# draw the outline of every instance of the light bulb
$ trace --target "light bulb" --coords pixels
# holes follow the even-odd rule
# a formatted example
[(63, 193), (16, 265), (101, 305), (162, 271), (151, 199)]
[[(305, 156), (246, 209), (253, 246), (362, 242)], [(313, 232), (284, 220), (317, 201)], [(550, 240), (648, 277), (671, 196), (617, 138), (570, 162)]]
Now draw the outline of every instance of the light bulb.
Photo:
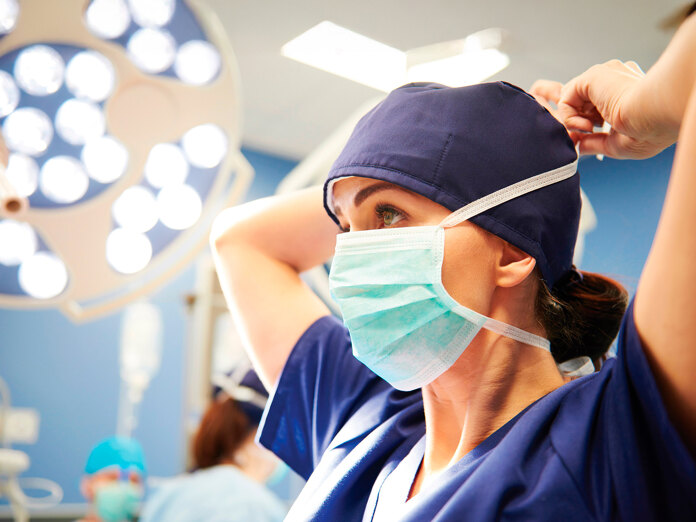
[(221, 65), (221, 60), (220, 55), (214, 46), (208, 42), (199, 40), (192, 40), (182, 45), (177, 52), (174, 68), (177, 75), (183, 82), (195, 85), (201, 85), (206, 84), (216, 77)]
[(211, 168), (217, 166), (225, 156), (227, 152), (227, 137), (221, 128), (216, 125), (210, 124), (205, 124), (193, 128), (185, 133), (182, 139), (182, 146), (188, 160), (195, 166), (205, 168)]
[(154, 145), (148, 156), (144, 171), (146, 179), (153, 187), (158, 188), (173, 184), (180, 184), (184, 182), (189, 170), (189, 165), (182, 151), (177, 145), (166, 143)]
[(202, 209), (202, 205), (200, 197), (196, 191), (191, 187), (187, 185), (172, 185), (163, 188), (159, 193), (157, 197), (157, 207), (160, 219), (163, 224), (169, 228), (176, 230), (182, 230), (190, 227), (199, 219)]
[(92, 139), (100, 137), (104, 134), (105, 128), (105, 117), (100, 107), (90, 101), (74, 99), (69, 99), (62, 104), (57, 111), (55, 121), (56, 129), (60, 136), (67, 142), (74, 145), (81, 145)]
[(101, 38), (110, 39), (116, 38), (122, 35), (130, 25), (130, 16), (127, 5), (124, 0), (93, 0), (87, 9), (85, 15), (85, 21), (90, 31)]
[(78, 98), (84, 98), (96, 102), (102, 101), (110, 95), (114, 87), (115, 81), (115, 73), (111, 62), (101, 54), (95, 51), (88, 50), (76, 54), (67, 64), (65, 76), (68, 89)]
[(152, 228), (158, 222), (158, 214), (154, 195), (149, 190), (144, 187), (136, 185), (128, 188), (117, 198), (113, 205), (112, 210), (114, 219), (119, 226), (125, 229), (137, 232), (146, 232)]
[(14, 75), (20, 87), (29, 94), (37, 96), (45, 96), (56, 92), (63, 83), (64, 71), (65, 66), (62, 58), (56, 50), (46, 45), (34, 45), (21, 51), (16, 60), (14, 67)]
[(8, 116), (18, 105), (20, 97), (20, 92), (12, 76), (8, 73), (4, 71), (0, 71), (0, 117)]
[(137, 30), (130, 38), (127, 45), (128, 54), (132, 62), (142, 70), (148, 73), (159, 73), (169, 68), (172, 64), (174, 60), (176, 51), (176, 42), (169, 32), (164, 30), (149, 28)]
[(68, 282), (68, 275), (67, 270), (63, 262), (56, 256), (49, 252), (38, 252), (32, 256), (21, 264), (19, 269), (18, 276), (20, 287), (28, 294), (33, 297), (40, 299), (48, 299), (56, 296), (63, 292)]
[(130, 274), (135, 273), (145, 268), (152, 258), (152, 246), (146, 235), (136, 232), (120, 228), (116, 228), (108, 236), (106, 242), (106, 258), (110, 265), (117, 271), (124, 274)]
[(5, 173), (7, 178), (20, 196), (27, 197), (35, 192), (38, 184), (38, 179), (39, 167), (34, 159), (26, 155), (18, 153), (12, 153), (9, 157), (8, 165)]
[(129, 4), (133, 19), (136, 23), (143, 27), (160, 27), (169, 23), (173, 16), (176, 4), (175, 0), (129, 0)]
[(18, 265), (31, 257), (36, 252), (38, 244), (37, 236), (33, 229), (29, 224), (8, 219), (4, 220), (0, 220), (0, 263), (9, 266), (13, 266)]
[(39, 185), (41, 191), (46, 197), (55, 202), (65, 204), (73, 203), (83, 197), (86, 192), (89, 185), (89, 179), (80, 161), (70, 156), (56, 156), (49, 159), (41, 168)]
[(84, 146), (81, 153), (81, 158), (88, 174), (91, 178), (101, 183), (112, 183), (123, 175), (128, 165), (129, 157), (128, 151), (124, 145), (114, 138), (110, 136), (104, 136), (88, 141)]
[(24, 107), (13, 112), (3, 121), (3, 134), (7, 145), (10, 150), (34, 156), (37, 156), (45, 152), (53, 137), (53, 129), (51, 121), (43, 111), (30, 107)]
[(12, 31), (15, 27), (19, 12), (19, 6), (17, 0), (0, 0), (0, 34), (6, 34)]

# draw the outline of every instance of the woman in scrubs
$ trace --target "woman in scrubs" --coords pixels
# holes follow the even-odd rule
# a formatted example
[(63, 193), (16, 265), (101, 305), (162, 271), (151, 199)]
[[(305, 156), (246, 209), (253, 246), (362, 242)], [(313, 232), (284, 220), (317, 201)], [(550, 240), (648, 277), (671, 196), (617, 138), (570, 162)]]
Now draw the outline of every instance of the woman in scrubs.
[[(690, 16), (647, 76), (632, 64), (615, 61), (596, 66), (564, 86), (542, 81), (533, 90), (539, 100), (558, 102), (557, 120), (525, 92), (502, 82), (455, 89), (420, 83), (399, 88), (362, 119), (329, 174), (324, 189), (262, 200), (224, 211), (214, 226), (212, 240), (223, 290), (261, 377), (273, 392), (259, 440), (309, 481), (287, 517), (292, 520), (696, 520), (696, 348), (693, 260), (696, 256), (696, 176), (696, 17)], [(575, 144), (581, 152), (623, 158), (649, 158), (680, 138), (659, 227), (635, 297), (627, 307), (624, 289), (600, 275), (578, 272), (571, 264), (580, 208)], [(345, 324), (333, 317), (299, 275), (333, 256), (330, 284)], [(618, 356), (597, 369), (618, 330)], [(591, 132), (603, 120), (613, 125), (609, 134)]]

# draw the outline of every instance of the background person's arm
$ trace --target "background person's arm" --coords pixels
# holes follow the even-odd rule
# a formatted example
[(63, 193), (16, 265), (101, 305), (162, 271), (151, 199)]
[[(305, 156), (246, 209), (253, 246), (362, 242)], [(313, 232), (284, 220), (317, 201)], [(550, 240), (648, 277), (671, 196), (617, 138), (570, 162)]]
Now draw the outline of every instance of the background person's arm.
[(299, 277), (300, 273), (326, 261), (333, 253), (338, 228), (323, 210), (321, 188), (317, 187), (289, 195), (266, 198), (223, 211), (214, 222), (211, 241), (216, 267), (223, 291), (246, 348), (259, 375), (268, 389), (276, 382), (291, 351), (299, 338), (312, 323), (329, 312), (324, 304)]
[(696, 275), (696, 64), (696, 16), (691, 16), (681, 27), (664, 53), (644, 78), (626, 65), (613, 61), (590, 69), (564, 86), (560, 94), (559, 113), (564, 124), (571, 130), (591, 131), (591, 126), (605, 120), (613, 125), (612, 133), (588, 133), (580, 139), (581, 152), (592, 154), (600, 153), (615, 157), (639, 158), (655, 154), (671, 143), (677, 136), (679, 140), (668, 189), (656, 235), (639, 283), (634, 308), (635, 322), (669, 414), (693, 455), (696, 455)]

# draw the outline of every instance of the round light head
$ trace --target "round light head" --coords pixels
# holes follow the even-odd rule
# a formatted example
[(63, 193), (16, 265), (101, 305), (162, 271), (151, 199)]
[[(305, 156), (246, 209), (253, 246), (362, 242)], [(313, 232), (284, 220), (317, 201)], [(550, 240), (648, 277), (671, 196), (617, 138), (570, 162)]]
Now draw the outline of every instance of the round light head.
[(88, 174), (93, 179), (101, 183), (111, 183), (120, 178), (124, 173), (128, 165), (129, 157), (128, 151), (124, 145), (114, 138), (110, 136), (104, 136), (99, 138), (88, 141), (83, 148), (81, 154), (81, 158)]
[(4, 119), (2, 131), (7, 145), (10, 150), (34, 156), (38, 156), (45, 152), (52, 140), (53, 136), (53, 127), (51, 121), (43, 111), (30, 107), (17, 109)]
[(26, 155), (19, 153), (12, 153), (9, 157), (8, 165), (5, 173), (7, 178), (21, 197), (28, 197), (36, 191), (38, 184), (39, 167), (34, 159)]
[(169, 228), (176, 230), (183, 230), (194, 225), (201, 215), (202, 205), (200, 197), (196, 191), (191, 187), (187, 185), (173, 185), (162, 188), (157, 197), (157, 205), (159, 217), (163, 224)]
[(124, 0), (93, 0), (88, 7), (85, 13), (85, 18), (86, 24), (90, 31), (97, 36), (102, 38), (109, 39), (117, 38), (123, 34), (128, 28), (131, 22), (130, 15), (128, 8)]
[(176, 145), (168, 143), (154, 145), (149, 154), (145, 167), (145, 176), (149, 184), (156, 188), (161, 188), (168, 185), (174, 185), (183, 183), (188, 175), (189, 169), (189, 165), (182, 150)]
[(149, 190), (144, 187), (136, 185), (128, 188), (117, 198), (113, 205), (112, 210), (114, 219), (119, 226), (127, 230), (141, 233), (146, 232), (154, 227), (158, 220), (158, 214), (154, 195)]
[(93, 139), (101, 137), (104, 134), (106, 125), (103, 112), (99, 106), (87, 100), (69, 99), (61, 105), (56, 114), (55, 123), (57, 132), (65, 141), (73, 145), (81, 145)]
[(82, 164), (79, 160), (69, 156), (56, 156), (45, 162), (40, 171), (40, 180), (39, 184), (41, 192), (49, 199), (55, 203), (66, 204), (74, 203), (84, 196), (89, 186), (89, 180)]
[(0, 117), (4, 117), (11, 113), (18, 105), (20, 97), (20, 92), (12, 76), (8, 73), (4, 71), (0, 71)]
[(183, 82), (194, 85), (202, 85), (210, 83), (217, 75), (221, 66), (221, 58), (216, 48), (208, 42), (199, 40), (192, 40), (182, 45), (177, 52), (174, 68), (177, 75)]
[(14, 75), (20, 87), (29, 94), (36, 96), (45, 96), (55, 93), (61, 86), (63, 82), (65, 65), (61, 56), (55, 49), (45, 45), (34, 45), (21, 51), (18, 56), (14, 68)]
[(47, 252), (38, 252), (25, 261), (20, 266), (18, 276), (20, 286), (27, 294), (38, 299), (47, 299), (55, 297), (62, 293), (66, 287), (68, 282), (68, 275), (67, 270), (64, 264), (58, 257), (51, 253)]
[(129, 5), (133, 19), (137, 24), (143, 27), (160, 27), (169, 23), (173, 16), (176, 4), (175, 0), (129, 0)]
[(144, 72), (153, 74), (162, 72), (169, 68), (174, 61), (176, 52), (176, 42), (169, 32), (159, 29), (145, 28), (137, 31), (131, 36), (128, 42), (127, 47), (128, 54), (132, 62)]
[(226, 135), (221, 128), (213, 124), (205, 124), (193, 128), (184, 134), (182, 141), (182, 145), (185, 153), (190, 163), (197, 167), (206, 168), (213, 168), (220, 164), (227, 152), (228, 144)]
[(0, 220), (0, 263), (9, 266), (15, 266), (20, 264), (30, 258), (36, 252), (38, 244), (37, 236), (33, 229), (29, 224), (8, 219)]
[(76, 98), (83, 98), (95, 102), (103, 101), (110, 95), (113, 90), (115, 82), (115, 74), (114, 69), (110, 61), (100, 53), (90, 50), (77, 53), (68, 63), (66, 69), (66, 85)]
[(132, 274), (138, 272), (146, 267), (150, 261), (152, 256), (152, 246), (146, 235), (141, 233), (121, 228), (116, 228), (108, 236), (106, 242), (106, 258), (112, 268), (121, 273), (126, 274)]

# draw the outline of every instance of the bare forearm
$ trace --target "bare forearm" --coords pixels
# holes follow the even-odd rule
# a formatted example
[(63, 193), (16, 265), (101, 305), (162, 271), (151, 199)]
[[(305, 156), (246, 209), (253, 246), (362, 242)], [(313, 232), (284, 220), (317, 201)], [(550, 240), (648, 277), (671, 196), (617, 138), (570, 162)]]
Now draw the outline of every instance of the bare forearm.
[(216, 220), (211, 238), (215, 262), (222, 288), (240, 334), (257, 371), (268, 388), (275, 383), (294, 345), (307, 328), (319, 318), (329, 313), (325, 305), (301, 280), (299, 273), (323, 262), (332, 255), (338, 227), (331, 221), (323, 210), (320, 189), (309, 190), (281, 197), (269, 198), (224, 211)]

